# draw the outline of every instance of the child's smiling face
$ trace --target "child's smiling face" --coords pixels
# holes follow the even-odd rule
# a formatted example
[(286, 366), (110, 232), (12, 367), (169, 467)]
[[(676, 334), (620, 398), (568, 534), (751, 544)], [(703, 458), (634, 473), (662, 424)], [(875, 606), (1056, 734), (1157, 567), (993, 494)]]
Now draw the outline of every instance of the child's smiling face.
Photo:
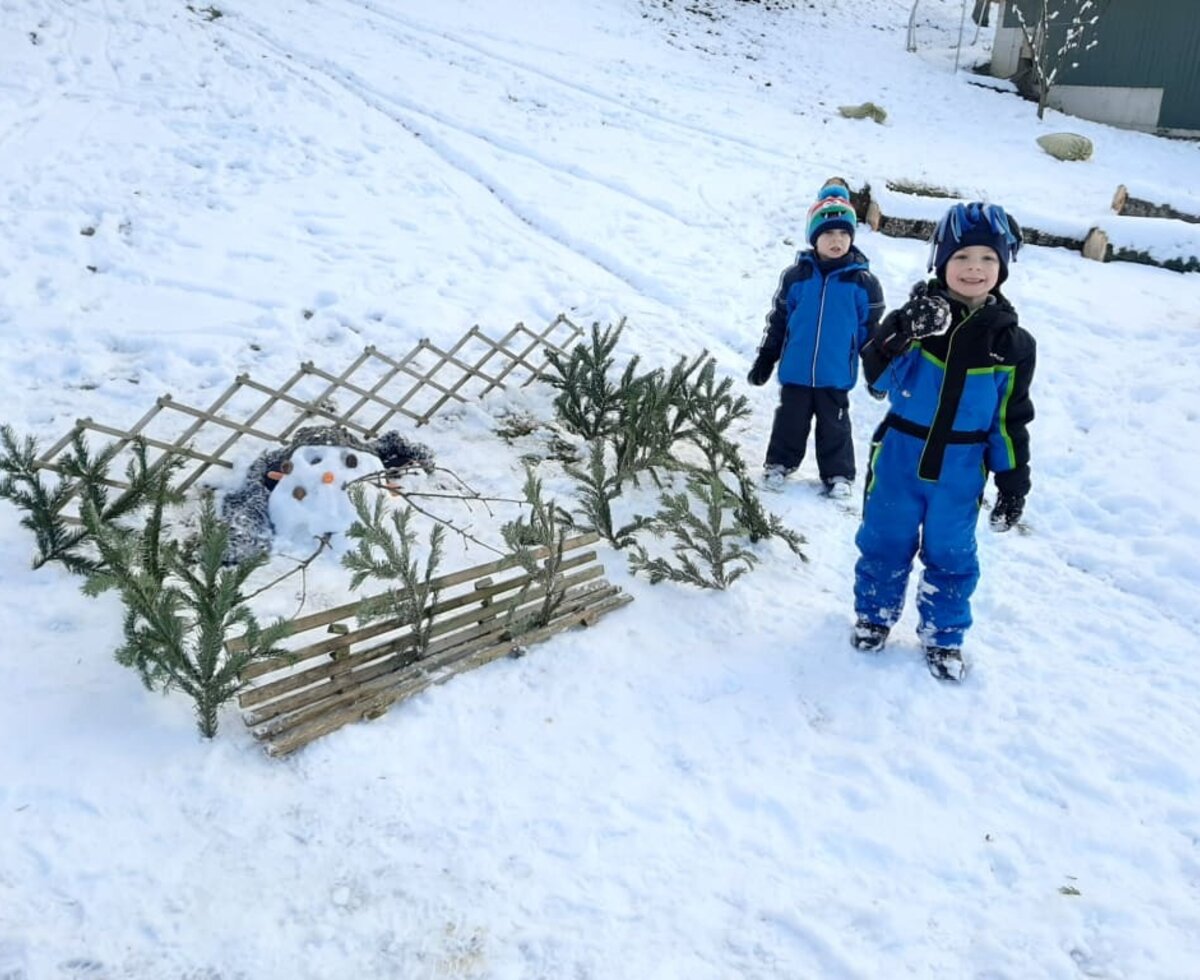
[(851, 235), (843, 229), (833, 229), (820, 233), (815, 242), (816, 253), (819, 257), (826, 260), (839, 258), (847, 254), (851, 246), (853, 240)]
[(972, 245), (960, 249), (952, 254), (945, 267), (945, 281), (950, 292), (969, 306), (973, 308), (981, 304), (998, 282), (1001, 268), (999, 256), (992, 248), (984, 245)]

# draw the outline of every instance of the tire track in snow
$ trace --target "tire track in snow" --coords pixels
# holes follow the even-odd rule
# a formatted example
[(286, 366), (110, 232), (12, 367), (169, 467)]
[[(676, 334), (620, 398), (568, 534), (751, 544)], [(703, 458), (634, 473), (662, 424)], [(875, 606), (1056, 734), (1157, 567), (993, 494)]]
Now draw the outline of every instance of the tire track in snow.
[[(683, 299), (656, 278), (647, 275), (606, 249), (596, 245), (582, 242), (563, 225), (522, 200), (486, 169), (430, 131), (430, 125), (441, 126), (505, 152), (520, 156), (540, 166), (580, 179), (590, 180), (607, 190), (625, 196), (630, 196), (611, 183), (566, 171), (514, 144), (511, 149), (498, 143), (488, 134), (466, 129), (443, 117), (431, 114), (412, 103), (383, 93), (354, 73), (328, 59), (315, 58), (278, 41), (261, 28), (240, 20), (244, 27), (223, 25), (226, 30), (273, 52), (279, 59), (277, 63), (309, 84), (318, 84), (295, 66), (301, 65), (403, 128), (446, 164), (480, 186), (513, 217), (532, 230), (599, 268), (646, 298), (678, 309)], [(644, 200), (634, 198), (638, 203), (655, 210), (673, 221), (685, 223), (675, 214)], [(419, 125), (417, 119), (425, 120), (426, 125)]]
[[(573, 178), (588, 182), (626, 197), (647, 208), (690, 228), (708, 228), (712, 225), (699, 225), (682, 215), (667, 202), (644, 195), (624, 181), (596, 174), (570, 159), (566, 162), (557, 161), (533, 150), (526, 144), (491, 131), (457, 122), (420, 104), (390, 96), (384, 96), (414, 114), (428, 118), (458, 132), (484, 141), (513, 155)], [(496, 62), (532, 74), (587, 97), (591, 102), (604, 101), (626, 111), (633, 111), (618, 100), (574, 85), (540, 71), (492, 54), (483, 49), (465, 43), (460, 45), (486, 61)], [(450, 65), (457, 64), (454, 60), (446, 58), (444, 52), (415, 36), (419, 34), (457, 44), (456, 39), (417, 27), (411, 27), (408, 34), (398, 34), (394, 31), (379, 31), (407, 49), (418, 48), (439, 63)], [(365, 8), (382, 19), (408, 27), (407, 20), (367, 4), (344, 1), (358, 11)], [(500, 75), (475, 72), (488, 80), (496, 82), (498, 88), (508, 88), (506, 80)], [(657, 122), (667, 122), (656, 117)]]
[(794, 166), (799, 161), (817, 165), (821, 160), (802, 157), (797, 154), (786, 154), (762, 146), (750, 140), (710, 128), (696, 125), (625, 102), (602, 91), (493, 51), (479, 44), (432, 29), (394, 12), (382, 10), (368, 0), (339, 0), (345, 4), (368, 11), (379, 17), (400, 25), (410, 31), (468, 50), (484, 58), (535, 76), (584, 96), (592, 101), (605, 104), (649, 120), (661, 127), (678, 129), (710, 141), (714, 140), (735, 146), (740, 150), (749, 150), (762, 157)]

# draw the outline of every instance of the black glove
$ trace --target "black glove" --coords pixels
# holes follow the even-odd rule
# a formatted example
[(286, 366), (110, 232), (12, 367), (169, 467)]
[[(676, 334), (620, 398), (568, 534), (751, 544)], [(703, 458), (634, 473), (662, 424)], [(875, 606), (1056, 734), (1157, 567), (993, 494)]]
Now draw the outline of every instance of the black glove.
[(882, 323), (880, 349), (889, 356), (894, 357), (904, 352), (913, 340), (944, 333), (951, 326), (952, 316), (948, 301), (938, 293), (929, 294), (927, 284), (922, 282), (914, 286), (909, 300), (899, 309), (889, 314)]
[(911, 323), (912, 336), (917, 339), (944, 333), (951, 325), (952, 317), (950, 305), (946, 298), (939, 293), (929, 294), (927, 283), (919, 283), (913, 288), (909, 301), (901, 308)]
[(767, 353), (759, 352), (747, 376), (747, 381), (754, 386), (764, 386), (770, 378), (774, 370), (776, 359)]
[(1017, 524), (1023, 512), (1025, 501), (1024, 495), (1010, 494), (999, 491), (989, 519), (990, 528), (996, 532), (1006, 532)]

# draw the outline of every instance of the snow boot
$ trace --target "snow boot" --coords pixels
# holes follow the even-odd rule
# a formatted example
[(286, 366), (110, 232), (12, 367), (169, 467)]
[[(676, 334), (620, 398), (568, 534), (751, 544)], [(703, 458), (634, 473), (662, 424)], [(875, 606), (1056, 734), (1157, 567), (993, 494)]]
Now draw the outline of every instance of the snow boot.
[(831, 498), (844, 500), (849, 498), (852, 494), (852, 482), (845, 477), (839, 476), (823, 481), (824, 487), (824, 494)]
[(958, 682), (962, 680), (966, 670), (966, 666), (959, 648), (935, 646), (927, 646), (924, 651), (927, 665), (932, 675), (937, 679)]
[(890, 627), (872, 622), (860, 616), (856, 622), (852, 634), (852, 644), (856, 649), (866, 652), (877, 652), (883, 649), (890, 631)]
[(787, 478), (794, 470), (777, 463), (768, 463), (764, 465), (762, 481), (764, 489), (777, 492), (783, 489)]

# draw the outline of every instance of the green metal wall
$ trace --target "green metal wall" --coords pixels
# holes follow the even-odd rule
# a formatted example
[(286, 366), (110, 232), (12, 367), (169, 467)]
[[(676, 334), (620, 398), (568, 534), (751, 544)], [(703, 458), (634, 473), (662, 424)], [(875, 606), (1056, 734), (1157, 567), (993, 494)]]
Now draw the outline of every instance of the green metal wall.
[[(1089, 52), (1071, 51), (1066, 60), (1079, 62), (1078, 67), (1062, 66), (1056, 79), (1057, 84), (1164, 88), (1159, 127), (1200, 131), (1200, 0), (1097, 0), (1102, 17), (1088, 36), (1098, 42)], [(1040, 9), (1042, 0), (1014, 0), (1032, 23)], [(1078, 7), (1078, 0), (1046, 0), (1052, 7), (1074, 12)], [(1010, 4), (1003, 26), (1015, 27), (1018, 23)], [(1063, 37), (1061, 31), (1051, 34), (1052, 46), (1055, 39)]]

